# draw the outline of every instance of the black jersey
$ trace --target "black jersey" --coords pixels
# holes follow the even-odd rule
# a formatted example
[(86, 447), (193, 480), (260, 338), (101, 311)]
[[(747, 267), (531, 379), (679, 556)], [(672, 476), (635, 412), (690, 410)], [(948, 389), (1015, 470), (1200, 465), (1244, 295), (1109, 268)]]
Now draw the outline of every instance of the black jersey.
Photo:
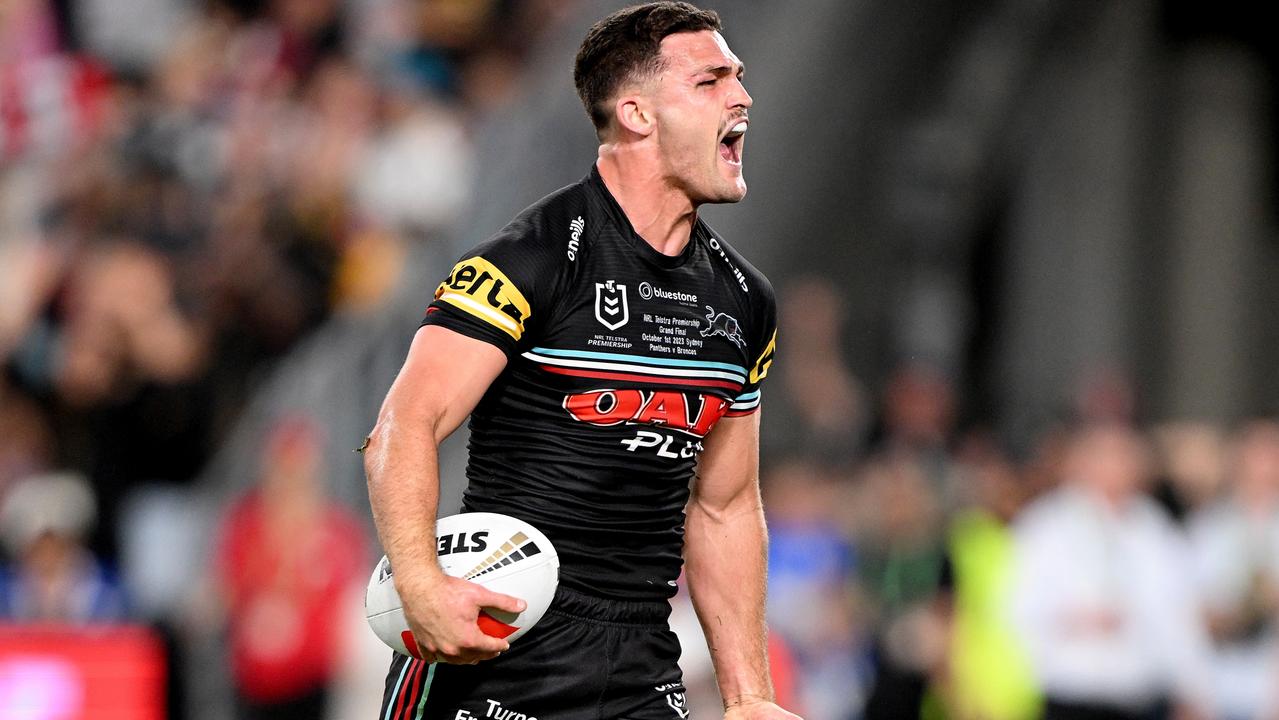
[(681, 255), (663, 256), (640, 238), (594, 168), (588, 177), (537, 202), (456, 264), (439, 288), (422, 324), (441, 326), (496, 345), (508, 355), (508, 364), (472, 412), (464, 510), (506, 513), (532, 522), (553, 541), (561, 558), (561, 584), (589, 594), (632, 599), (671, 597), (681, 566), (685, 504), (702, 439), (721, 417), (753, 413), (760, 403), (760, 385), (772, 361), (775, 343), (775, 300), (769, 281), (699, 219)]

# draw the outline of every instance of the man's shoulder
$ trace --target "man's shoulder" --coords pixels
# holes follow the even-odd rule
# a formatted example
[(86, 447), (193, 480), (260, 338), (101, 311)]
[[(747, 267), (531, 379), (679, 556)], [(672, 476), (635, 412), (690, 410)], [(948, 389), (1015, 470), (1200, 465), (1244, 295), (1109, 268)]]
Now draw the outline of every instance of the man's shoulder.
[(517, 214), (503, 230), (504, 233), (517, 232), (528, 237), (543, 239), (564, 240), (566, 245), (569, 237), (576, 232), (580, 234), (581, 219), (587, 214), (589, 205), (588, 192), (584, 182), (579, 181), (556, 190), (536, 201)]

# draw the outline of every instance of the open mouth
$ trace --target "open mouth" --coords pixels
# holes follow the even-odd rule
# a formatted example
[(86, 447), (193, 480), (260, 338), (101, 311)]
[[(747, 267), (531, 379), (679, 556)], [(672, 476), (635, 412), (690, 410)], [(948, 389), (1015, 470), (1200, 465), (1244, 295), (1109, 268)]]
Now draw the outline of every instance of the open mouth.
[(731, 165), (740, 166), (742, 161), (742, 150), (744, 143), (744, 135), (748, 126), (748, 120), (742, 119), (733, 124), (728, 131), (721, 139), (719, 149), (720, 157)]

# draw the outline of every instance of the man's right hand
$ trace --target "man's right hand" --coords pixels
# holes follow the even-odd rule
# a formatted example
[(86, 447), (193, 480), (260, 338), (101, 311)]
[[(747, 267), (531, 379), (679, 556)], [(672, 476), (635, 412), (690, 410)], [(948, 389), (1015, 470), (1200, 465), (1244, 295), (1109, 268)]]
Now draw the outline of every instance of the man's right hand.
[(424, 660), (456, 664), (473, 664), (490, 659), (510, 648), (506, 640), (484, 634), (476, 624), (482, 608), (493, 608), (512, 613), (522, 612), (527, 604), (521, 599), (495, 592), (473, 582), (445, 575), (441, 572), (419, 582), (405, 582), (403, 587), (398, 587), (406, 619)]

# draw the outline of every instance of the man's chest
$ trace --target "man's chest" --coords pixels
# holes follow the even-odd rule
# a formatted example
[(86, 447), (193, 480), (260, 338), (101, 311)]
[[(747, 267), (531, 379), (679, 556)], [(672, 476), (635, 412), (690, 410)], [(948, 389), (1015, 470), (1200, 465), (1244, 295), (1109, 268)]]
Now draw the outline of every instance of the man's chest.
[(554, 310), (519, 359), (515, 375), (529, 392), (571, 425), (605, 432), (632, 451), (647, 449), (667, 457), (690, 457), (700, 449), (700, 440), (730, 408), (748, 382), (748, 334), (740, 302), (703, 263), (670, 271), (608, 258), (584, 265), (556, 303)]
[(685, 381), (694, 386), (719, 387), (737, 392), (745, 382), (749, 351), (746, 306), (708, 261), (694, 257), (685, 266), (670, 269), (658, 268), (618, 253), (597, 253), (584, 259), (535, 342), (539, 349), (559, 351), (561, 355), (624, 365), (643, 364), (647, 375)]

